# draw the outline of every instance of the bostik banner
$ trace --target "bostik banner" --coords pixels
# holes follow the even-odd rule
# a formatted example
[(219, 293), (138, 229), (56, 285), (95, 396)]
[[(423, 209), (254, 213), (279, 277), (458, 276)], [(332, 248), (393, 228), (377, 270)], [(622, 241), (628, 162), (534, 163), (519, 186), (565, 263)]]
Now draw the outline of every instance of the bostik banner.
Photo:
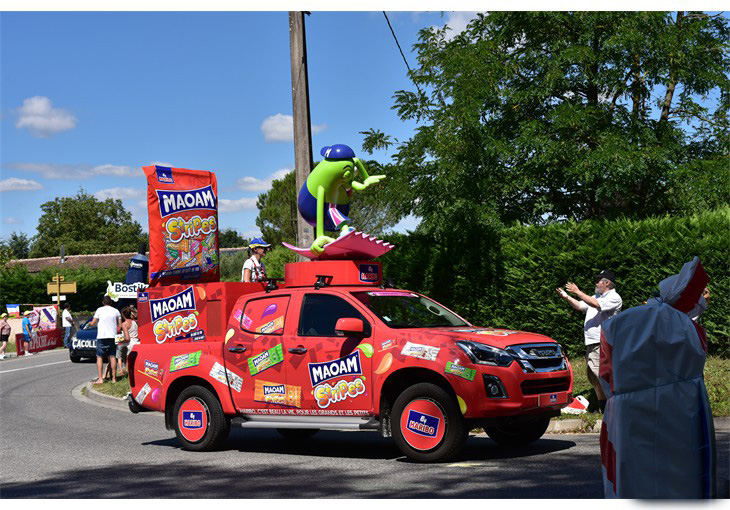
[(149, 286), (154, 287), (161, 284), (215, 282), (220, 280), (218, 225), (217, 210), (217, 180), (213, 172), (155, 166), (143, 167), (148, 184), (149, 248)]

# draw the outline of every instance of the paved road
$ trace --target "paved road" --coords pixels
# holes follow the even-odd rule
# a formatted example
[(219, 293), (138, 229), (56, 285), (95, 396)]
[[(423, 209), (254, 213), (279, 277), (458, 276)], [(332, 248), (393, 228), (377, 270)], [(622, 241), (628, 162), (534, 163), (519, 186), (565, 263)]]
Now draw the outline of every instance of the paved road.
[[(181, 450), (172, 432), (166, 430), (160, 413), (133, 414), (81, 400), (72, 395), (71, 389), (95, 377), (95, 364), (71, 364), (65, 351), (55, 351), (30, 357), (0, 362), (0, 409), (3, 433), (0, 437), (0, 498), (343, 498), (443, 498), (602, 498), (598, 435), (549, 435), (527, 448), (510, 451), (483, 437), (471, 437), (462, 456), (453, 463), (430, 465), (412, 463), (400, 455), (392, 440), (382, 438), (375, 432), (322, 432), (303, 444), (289, 443), (272, 430), (232, 430), (226, 451), (198, 454)], [(728, 497), (728, 431), (718, 434), (720, 496)]]

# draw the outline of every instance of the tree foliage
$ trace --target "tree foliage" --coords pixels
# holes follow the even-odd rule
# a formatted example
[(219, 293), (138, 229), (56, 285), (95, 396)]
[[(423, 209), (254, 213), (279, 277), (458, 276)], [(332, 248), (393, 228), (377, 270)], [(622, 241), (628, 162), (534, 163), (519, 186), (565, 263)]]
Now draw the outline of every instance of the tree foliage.
[(248, 245), (248, 240), (240, 235), (234, 228), (222, 229), (224, 230), (219, 231), (219, 248), (233, 248), (244, 247)]
[(18, 233), (13, 231), (8, 237), (7, 240), (0, 241), (0, 244), (9, 251), (9, 255), (11, 259), (25, 259), (29, 257), (31, 239), (23, 232)]
[[(463, 33), (449, 39), (446, 29), (422, 29), (416, 46), (418, 65), (409, 73), (418, 91), (396, 91), (394, 108), (402, 119), (418, 122), (415, 136), (398, 145), (394, 157), (398, 171), (393, 175), (397, 188), (415, 215), (423, 217), (422, 230), (450, 237), (447, 230), (493, 217), (501, 222), (541, 223), (557, 219), (596, 219), (684, 212), (698, 206), (727, 206), (730, 195), (729, 153), (730, 59), (728, 55), (729, 30), (727, 18), (700, 13), (624, 12), (495, 12), (478, 16)], [(366, 150), (388, 147), (396, 143), (385, 133), (372, 129), (364, 133)]]
[[(275, 247), (284, 242), (295, 244), (297, 232), (297, 200), (298, 192), (296, 188), (295, 171), (291, 171), (282, 179), (274, 180), (270, 191), (260, 194), (257, 203), (259, 213), (255, 223), (261, 230), (264, 239)], [(351, 225), (360, 231), (375, 235), (381, 234), (399, 221), (403, 217), (401, 199), (387, 180), (362, 192), (353, 193), (350, 213)], [(389, 167), (384, 167), (375, 161), (363, 161), (370, 175), (383, 174), (388, 175), (393, 169)]]
[(136, 252), (141, 243), (147, 241), (147, 235), (143, 234), (141, 227), (124, 207), (121, 200), (109, 198), (102, 202), (81, 189), (76, 195), (71, 197), (59, 197), (41, 205), (42, 215), (39, 219), (37, 234), (33, 240), (30, 254), (31, 258), (54, 256), (59, 256), (61, 244), (65, 245), (66, 255)]

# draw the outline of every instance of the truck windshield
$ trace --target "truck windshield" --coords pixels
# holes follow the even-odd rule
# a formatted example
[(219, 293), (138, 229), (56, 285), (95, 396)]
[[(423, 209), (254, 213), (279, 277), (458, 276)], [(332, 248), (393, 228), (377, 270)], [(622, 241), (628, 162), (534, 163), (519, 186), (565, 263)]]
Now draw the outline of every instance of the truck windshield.
[(444, 307), (429, 299), (414, 293), (399, 291), (373, 291), (369, 292), (353, 292), (354, 297), (364, 304), (380, 318), (390, 328), (426, 328), (439, 327), (470, 326), (466, 322)]

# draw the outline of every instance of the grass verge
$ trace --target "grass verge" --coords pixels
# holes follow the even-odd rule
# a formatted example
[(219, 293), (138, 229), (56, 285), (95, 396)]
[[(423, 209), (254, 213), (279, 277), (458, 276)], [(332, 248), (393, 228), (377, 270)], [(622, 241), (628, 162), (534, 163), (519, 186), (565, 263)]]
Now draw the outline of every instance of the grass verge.
[(100, 385), (91, 385), (94, 390), (104, 394), (119, 398), (125, 397), (130, 390), (130, 387), (128, 375), (126, 375), (117, 377), (117, 382), (106, 381)]

